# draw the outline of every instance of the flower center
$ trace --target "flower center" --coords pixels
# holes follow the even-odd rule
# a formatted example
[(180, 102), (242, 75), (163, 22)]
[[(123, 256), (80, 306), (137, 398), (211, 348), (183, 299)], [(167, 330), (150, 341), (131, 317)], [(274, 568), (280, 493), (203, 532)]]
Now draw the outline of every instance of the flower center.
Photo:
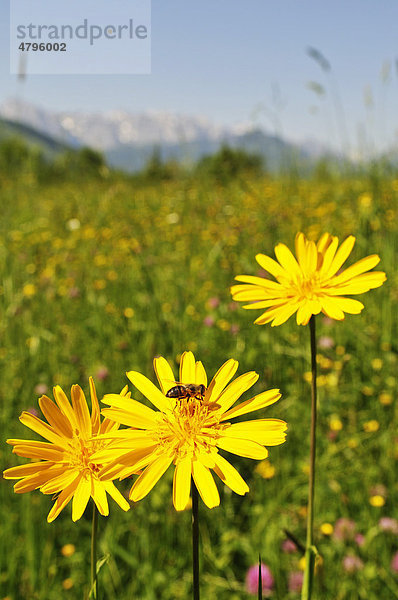
[(183, 398), (177, 400), (172, 413), (168, 415), (164, 415), (157, 431), (159, 445), (163, 447), (164, 451), (169, 452), (174, 455), (174, 458), (181, 458), (188, 454), (194, 454), (197, 452), (210, 452), (215, 446), (219, 430), (224, 426), (219, 424), (219, 419), (214, 412), (217, 406), (207, 403), (203, 399), (193, 398)]
[(319, 273), (316, 272), (310, 276), (305, 278), (299, 279), (295, 285), (296, 293), (299, 297), (299, 299), (304, 299), (312, 300), (316, 299), (320, 295), (322, 291)]
[(80, 438), (74, 437), (69, 444), (69, 451), (66, 455), (66, 460), (71, 468), (76, 468), (81, 472), (85, 472), (86, 475), (92, 475), (96, 477), (103, 466), (101, 463), (95, 463), (91, 461), (91, 456), (94, 452), (99, 450), (103, 446), (107, 444), (106, 440), (95, 440), (85, 441)]

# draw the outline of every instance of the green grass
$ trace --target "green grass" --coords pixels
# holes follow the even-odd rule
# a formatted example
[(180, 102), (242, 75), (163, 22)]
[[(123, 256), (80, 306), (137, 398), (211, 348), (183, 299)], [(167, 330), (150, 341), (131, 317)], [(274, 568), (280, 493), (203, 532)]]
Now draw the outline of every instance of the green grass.
[[(362, 296), (365, 311), (340, 323), (318, 318), (318, 337), (332, 337), (333, 347), (319, 351), (319, 415), (315, 537), (324, 564), (319, 568), (316, 585), (317, 598), (339, 600), (398, 598), (398, 578), (390, 569), (391, 558), (398, 549), (397, 537), (381, 531), (377, 523), (383, 515), (398, 518), (396, 406), (397, 337), (396, 308), (397, 304), (398, 178), (364, 175), (321, 181), (290, 178), (261, 179), (219, 187), (209, 179), (185, 179), (152, 185), (110, 175), (107, 179), (39, 186), (31, 173), (12, 180), (3, 175), (0, 181), (1, 209), (0, 365), (2, 369), (0, 415), (2, 438), (32, 436), (17, 420), (22, 409), (37, 408), (38, 385), (68, 387), (77, 382), (87, 391), (89, 377), (105, 366), (110, 374), (103, 382), (96, 378), (98, 395), (119, 391), (127, 382), (125, 371), (135, 369), (153, 378), (152, 357), (161, 354), (177, 366), (180, 353), (190, 348), (211, 376), (229, 356), (240, 361), (238, 374), (255, 369), (260, 375), (254, 393), (277, 386), (283, 392), (282, 400), (264, 412), (264, 416), (283, 418), (289, 423), (287, 443), (269, 451), (275, 475), (266, 481), (255, 469), (257, 462), (233, 457), (232, 461), (250, 485), (250, 493), (242, 498), (220, 487), (221, 507), (209, 511), (200, 503), (202, 599), (246, 599), (244, 582), (247, 569), (258, 561), (259, 552), (275, 577), (274, 599), (298, 598), (287, 590), (289, 573), (299, 570), (300, 552), (286, 554), (281, 547), (287, 529), (304, 542), (307, 482), (310, 387), (304, 375), (310, 368), (308, 327), (298, 327), (293, 320), (278, 328), (253, 326), (254, 315), (231, 302), (229, 288), (236, 274), (256, 274), (255, 253), (273, 254), (273, 247), (279, 240), (292, 247), (296, 231), (301, 230), (315, 239), (325, 230), (343, 239), (352, 232), (358, 240), (348, 264), (368, 254), (378, 253), (389, 280), (382, 287)], [(176, 513), (171, 502), (171, 469), (148, 496), (124, 514), (113, 502), (109, 518), (100, 518), (100, 555), (110, 555), (100, 574), (104, 598), (155, 600), (189, 599), (191, 590), (190, 512)], [(72, 524), (69, 507), (50, 525), (45, 521), (52, 501), (38, 492), (15, 496), (10, 481), (1, 480), (0, 598), (14, 600), (82, 599), (89, 580), (91, 510), (77, 524)], [(321, 523), (334, 523), (341, 517), (352, 519), (365, 540), (361, 547), (352, 539), (341, 541), (320, 534)], [(361, 558), (364, 568), (354, 573), (343, 572), (342, 560), (351, 553)], [(4, 443), (0, 450), (2, 469), (22, 463)], [(379, 492), (386, 499), (383, 508), (372, 507), (368, 499)], [(60, 549), (74, 543), (76, 553), (66, 558)], [(378, 421), (378, 431), (365, 431), (370, 420)], [(331, 421), (341, 421), (342, 430), (331, 432)], [(132, 482), (122, 483), (119, 487), (126, 490)]]

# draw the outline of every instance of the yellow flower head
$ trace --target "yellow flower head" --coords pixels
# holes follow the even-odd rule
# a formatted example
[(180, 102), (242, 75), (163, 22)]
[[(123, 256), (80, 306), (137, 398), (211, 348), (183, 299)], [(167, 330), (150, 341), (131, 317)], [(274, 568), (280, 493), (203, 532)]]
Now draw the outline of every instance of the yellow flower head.
[[(39, 405), (43, 414), (47, 420), (48, 424), (28, 412), (22, 412), (20, 419), (22, 423), (49, 441), (47, 442), (18, 439), (7, 440), (13, 447), (13, 453), (37, 461), (8, 469), (3, 473), (4, 479), (19, 479), (14, 488), (15, 493), (23, 493), (38, 489), (45, 494), (58, 494), (55, 502), (47, 517), (47, 522), (52, 522), (73, 497), (72, 510), (72, 518), (74, 522), (81, 517), (91, 496), (102, 515), (109, 515), (109, 510), (106, 492), (116, 501), (123, 510), (129, 510), (128, 503), (111, 481), (102, 481), (98, 473), (104, 466), (93, 460), (93, 453), (110, 444), (109, 440), (97, 437), (118, 428), (118, 424), (108, 419), (100, 421), (100, 411), (93, 379), (90, 377), (91, 416), (83, 390), (77, 385), (73, 385), (71, 391), (72, 405), (59, 385), (54, 388), (55, 403), (45, 395), (39, 399)], [(128, 397), (127, 387), (122, 392), (120, 397)]]
[[(114, 394), (105, 395), (103, 401), (112, 407), (102, 410), (105, 416), (131, 428), (109, 433), (115, 440), (113, 446), (95, 454), (96, 461), (105, 457), (112, 462), (99, 473), (104, 478), (126, 477), (144, 468), (131, 489), (129, 498), (136, 502), (146, 496), (173, 462), (174, 466), (173, 501), (176, 510), (184, 510), (190, 498), (191, 476), (205, 504), (210, 508), (219, 505), (220, 497), (210, 469), (229, 487), (242, 496), (250, 490), (235, 468), (219, 453), (219, 449), (244, 457), (261, 460), (267, 457), (269, 451), (264, 447), (282, 444), (285, 440), (286, 422), (276, 419), (260, 419), (230, 424), (231, 419), (265, 407), (277, 401), (280, 397), (279, 390), (275, 389), (264, 392), (232, 408), (237, 399), (257, 381), (258, 375), (254, 372), (245, 373), (229, 383), (237, 370), (238, 362), (232, 359), (224, 363), (207, 386), (207, 375), (201, 362), (196, 362), (192, 352), (186, 352), (181, 356), (179, 379), (177, 383), (168, 361), (161, 357), (154, 359), (154, 367), (161, 390), (142, 374), (132, 371), (126, 374), (132, 383), (159, 411), (154, 410), (137, 401)], [(198, 388), (197, 394), (186, 397), (181, 393), (191, 383)], [(167, 397), (170, 390), (177, 386), (181, 389), (175, 391), (176, 397)]]
[(344, 296), (348, 294), (359, 294), (380, 286), (386, 279), (385, 273), (376, 271), (368, 272), (378, 264), (380, 259), (376, 254), (362, 259), (340, 273), (338, 273), (353, 249), (356, 237), (350, 236), (338, 247), (338, 238), (325, 232), (317, 243), (307, 240), (303, 233), (298, 233), (295, 240), (296, 258), (284, 244), (278, 244), (275, 248), (275, 254), (278, 262), (263, 254), (257, 254), (256, 259), (262, 268), (273, 276), (276, 280), (244, 275), (235, 278), (243, 284), (231, 286), (232, 300), (250, 302), (243, 308), (250, 309), (267, 309), (254, 323), (259, 324), (271, 323), (271, 326), (281, 325), (296, 313), (297, 324), (306, 325), (311, 317), (322, 312), (332, 319), (343, 320), (346, 313), (359, 314), (363, 308), (363, 304), (356, 300)]

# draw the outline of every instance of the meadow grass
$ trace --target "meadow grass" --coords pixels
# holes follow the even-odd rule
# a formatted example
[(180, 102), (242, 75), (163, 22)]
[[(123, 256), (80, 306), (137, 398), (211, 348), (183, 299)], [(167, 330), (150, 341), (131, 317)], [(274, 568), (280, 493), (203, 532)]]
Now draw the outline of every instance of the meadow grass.
[[(296, 326), (294, 318), (279, 328), (253, 326), (254, 312), (247, 312), (231, 301), (229, 289), (235, 275), (258, 273), (254, 257), (259, 251), (272, 256), (275, 243), (282, 241), (292, 248), (296, 231), (303, 231), (314, 240), (325, 230), (342, 239), (353, 233), (358, 240), (348, 263), (377, 252), (389, 281), (360, 298), (366, 306), (362, 313), (337, 323), (318, 317), (319, 367), (318, 461), (315, 506), (315, 540), (322, 558), (316, 581), (316, 598), (336, 600), (398, 598), (398, 578), (389, 566), (398, 546), (396, 535), (383, 531), (378, 524), (381, 516), (398, 517), (396, 470), (398, 439), (396, 431), (397, 302), (398, 179), (368, 174), (304, 180), (288, 176), (266, 177), (217, 185), (211, 178), (181, 177), (176, 181), (149, 183), (115, 175), (73, 182), (38, 184), (32, 175), (1, 179), (0, 305), (1, 437), (33, 437), (17, 420), (21, 410), (37, 409), (37, 397), (57, 383), (65, 389), (77, 382), (88, 392), (88, 375), (94, 375), (99, 395), (119, 391), (127, 382), (125, 371), (135, 369), (153, 378), (152, 357), (161, 354), (176, 365), (183, 350), (192, 350), (211, 375), (230, 356), (240, 361), (239, 374), (254, 369), (261, 375), (252, 393), (276, 387), (283, 393), (282, 400), (264, 412), (264, 416), (282, 418), (290, 424), (285, 445), (271, 449), (269, 461), (263, 464), (235, 457), (231, 460), (251, 486), (249, 495), (241, 498), (222, 486), (220, 507), (209, 511), (200, 503), (201, 589), (204, 600), (236, 600), (249, 597), (244, 584), (246, 570), (261, 557), (275, 576), (274, 599), (299, 598), (297, 593), (287, 591), (289, 575), (302, 567), (300, 551), (288, 553), (282, 549), (286, 529), (304, 544), (307, 491), (310, 406), (309, 328)], [(125, 514), (112, 502), (110, 517), (99, 519), (99, 554), (109, 556), (100, 573), (104, 598), (151, 600), (187, 599), (191, 592), (191, 512), (176, 513), (171, 502), (171, 469), (148, 496)], [(0, 599), (16, 600), (82, 599), (89, 575), (91, 510), (74, 525), (68, 507), (52, 525), (45, 522), (52, 501), (38, 492), (15, 496), (10, 481), (1, 480)], [(321, 532), (322, 523), (335, 524), (340, 517), (355, 521), (355, 531), (344, 540)], [(22, 463), (3, 442), (0, 452), (2, 469)], [(353, 555), (361, 559), (362, 567), (351, 572), (343, 569), (343, 558)], [(76, 548), (70, 557), (62, 554), (67, 543)], [(371, 498), (381, 496), (383, 506), (372, 506)], [(130, 488), (130, 481), (119, 484), (121, 491)]]

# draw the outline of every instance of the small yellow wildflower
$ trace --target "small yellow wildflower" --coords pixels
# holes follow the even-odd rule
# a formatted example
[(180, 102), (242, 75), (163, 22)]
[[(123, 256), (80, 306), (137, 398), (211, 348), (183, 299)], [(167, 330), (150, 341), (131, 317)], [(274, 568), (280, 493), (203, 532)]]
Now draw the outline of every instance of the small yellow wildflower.
[(381, 404), (386, 406), (392, 404), (393, 399), (391, 394), (387, 392), (381, 392), (379, 396), (379, 401)]
[(335, 415), (333, 415), (330, 419), (329, 426), (332, 431), (336, 431), (337, 432), (342, 430), (343, 426), (343, 424), (339, 417)]
[(265, 479), (270, 479), (274, 477), (276, 470), (274, 466), (266, 459), (260, 462), (259, 462), (255, 469), (255, 470), (259, 475)]
[(24, 296), (29, 298), (34, 296), (35, 295), (37, 290), (35, 285), (30, 283), (29, 284), (25, 284), (22, 291)]
[(376, 358), (371, 361), (372, 368), (375, 370), (381, 370), (383, 365), (383, 361), (379, 358)]
[(378, 431), (380, 426), (378, 421), (376, 420), (371, 420), (364, 423), (363, 426), (364, 431), (368, 433), (372, 433)]
[(379, 495), (371, 495), (369, 499), (369, 503), (374, 507), (383, 507), (385, 504), (385, 499), (383, 496)]
[(365, 385), (365, 386), (362, 387), (361, 392), (366, 396), (372, 396), (374, 393), (374, 389), (370, 386)]
[(334, 528), (332, 524), (327, 522), (321, 524), (320, 529), (321, 533), (326, 536), (329, 536), (333, 534)]
[(66, 544), (61, 548), (61, 554), (66, 557), (68, 557), (72, 556), (75, 552), (75, 545), (70, 543)]
[(358, 440), (354, 438), (350, 438), (347, 440), (347, 444), (349, 448), (354, 449), (358, 447)]
[(62, 582), (62, 586), (64, 590), (68, 590), (72, 588), (74, 585), (74, 583), (72, 579), (71, 578), (67, 578)]
[(134, 310), (130, 307), (126, 307), (128, 308), (125, 308), (123, 313), (126, 318), (132, 318), (134, 315)]

